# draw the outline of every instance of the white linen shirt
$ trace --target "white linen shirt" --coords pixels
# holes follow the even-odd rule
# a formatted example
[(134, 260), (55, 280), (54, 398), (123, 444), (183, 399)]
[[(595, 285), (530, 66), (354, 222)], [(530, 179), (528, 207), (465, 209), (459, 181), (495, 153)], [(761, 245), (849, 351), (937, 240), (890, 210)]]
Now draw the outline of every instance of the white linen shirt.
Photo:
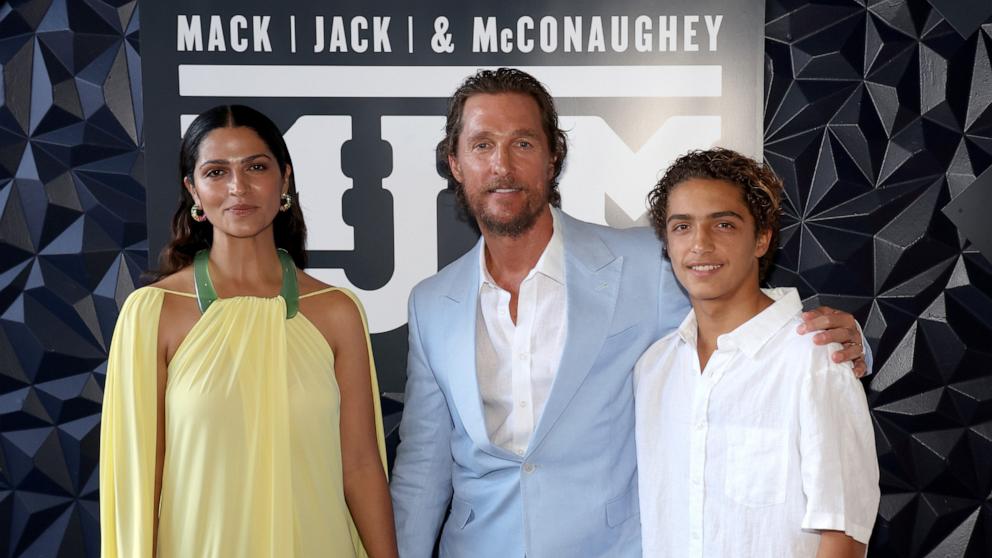
[(880, 497), (873, 429), (863, 389), (851, 371), (850, 363), (836, 364), (829, 357), (840, 345), (818, 346), (795, 330), (801, 322), (801, 302), (795, 289), (774, 289), (763, 291), (776, 302), (736, 329), (718, 338), (717, 347), (701, 374), (697, 352), (697, 321), (691, 311), (679, 328), (650, 347), (635, 366), (635, 418), (643, 549), (644, 557), (815, 557), (822, 530), (839, 530), (866, 544), (872, 531)]
[(476, 355), (477, 375), (487, 432), (492, 443), (523, 457), (542, 413), (559, 365), (564, 345), (567, 315), (564, 266), (564, 248), (557, 209), (552, 208), (553, 234), (540, 258), (521, 283), (518, 294), (516, 325), (512, 321), (509, 310), (510, 293), (497, 285), (486, 267), (484, 246), (480, 253), (481, 268), (476, 329)]

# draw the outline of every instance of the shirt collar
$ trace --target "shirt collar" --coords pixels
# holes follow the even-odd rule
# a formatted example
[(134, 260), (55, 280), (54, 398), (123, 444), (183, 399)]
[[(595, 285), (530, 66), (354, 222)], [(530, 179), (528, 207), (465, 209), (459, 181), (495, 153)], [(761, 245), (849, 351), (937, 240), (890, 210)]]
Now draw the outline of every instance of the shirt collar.
[[(802, 311), (801, 301), (796, 288), (775, 288), (773, 289), (761, 289), (763, 293), (773, 300), (773, 304), (766, 308), (734, 330), (717, 338), (717, 349), (737, 349), (753, 359), (771, 337)], [(678, 334), (682, 341), (695, 348), (697, 344), (698, 326), (694, 311), (692, 309), (678, 328)]]
[[(554, 207), (550, 207), (553, 221), (553, 233), (544, 251), (532, 270), (528, 274), (524, 280), (531, 278), (537, 272), (560, 284), (564, 285), (564, 246), (561, 229), (561, 219), (559, 214), (560, 210)], [(483, 237), (479, 258), (480, 272), (480, 289), (483, 285), (498, 286), (487, 269), (485, 254), (485, 241)]]
[(734, 330), (717, 338), (717, 348), (725, 349), (736, 348), (753, 359), (771, 337), (802, 311), (802, 305), (796, 289), (792, 288), (761, 289), (774, 303)]

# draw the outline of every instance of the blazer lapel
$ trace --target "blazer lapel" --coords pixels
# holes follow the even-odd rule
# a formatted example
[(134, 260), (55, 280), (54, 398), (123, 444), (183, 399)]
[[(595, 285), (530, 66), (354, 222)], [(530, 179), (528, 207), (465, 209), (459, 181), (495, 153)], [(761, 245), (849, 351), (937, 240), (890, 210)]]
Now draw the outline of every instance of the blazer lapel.
[(510, 452), (492, 444), (487, 433), (477, 374), (476, 357), (476, 325), (478, 309), (478, 293), (480, 278), (479, 253), (483, 245), (481, 239), (468, 255), (458, 263), (459, 267), (453, 275), (457, 278), (444, 296), (449, 311), (438, 318), (444, 322), (444, 345), (449, 348), (446, 368), (449, 372), (448, 381), (452, 396), (452, 403), (466, 431), (475, 444), (484, 451), (500, 458), (518, 458)]
[(622, 258), (617, 258), (593, 230), (560, 212), (566, 262), (565, 277), (567, 308), (567, 323), (566, 338), (559, 366), (546, 404), (528, 448), (528, 455), (536, 450), (574, 396), (591, 369), (609, 330), (618, 294), (622, 267)]

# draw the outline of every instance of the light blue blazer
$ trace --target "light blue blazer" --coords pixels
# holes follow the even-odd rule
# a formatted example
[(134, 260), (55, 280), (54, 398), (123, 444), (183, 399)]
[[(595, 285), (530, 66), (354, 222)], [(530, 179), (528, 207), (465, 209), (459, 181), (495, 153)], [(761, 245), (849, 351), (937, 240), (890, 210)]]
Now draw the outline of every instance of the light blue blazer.
[(525, 454), (521, 457), (492, 444), (487, 434), (476, 373), (476, 319), (478, 304), (480, 242), (474, 249), (413, 289), (409, 302), (409, 355), (405, 405), (391, 487), (400, 553), (403, 558), (430, 557), (443, 520), (440, 556), (482, 558), (639, 557), (641, 553), (634, 428), (632, 369), (640, 355), (654, 341), (679, 325), (690, 306), (662, 255), (660, 244), (649, 229), (618, 230), (585, 223), (560, 213), (566, 263), (567, 329), (563, 355), (549, 397)]

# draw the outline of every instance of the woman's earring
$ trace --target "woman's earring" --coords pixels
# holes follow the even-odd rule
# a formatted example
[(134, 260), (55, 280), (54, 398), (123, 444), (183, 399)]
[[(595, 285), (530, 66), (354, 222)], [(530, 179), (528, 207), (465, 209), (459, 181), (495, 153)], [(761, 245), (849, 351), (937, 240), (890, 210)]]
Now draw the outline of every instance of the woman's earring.
[(191, 206), (190, 212), (192, 219), (198, 222), (202, 222), (206, 221), (205, 213), (201, 206), (197, 204)]
[(293, 206), (293, 201), (291, 195), (287, 193), (283, 193), (281, 197), (282, 204), (280, 205), (279, 210), (283, 212), (287, 211)]

